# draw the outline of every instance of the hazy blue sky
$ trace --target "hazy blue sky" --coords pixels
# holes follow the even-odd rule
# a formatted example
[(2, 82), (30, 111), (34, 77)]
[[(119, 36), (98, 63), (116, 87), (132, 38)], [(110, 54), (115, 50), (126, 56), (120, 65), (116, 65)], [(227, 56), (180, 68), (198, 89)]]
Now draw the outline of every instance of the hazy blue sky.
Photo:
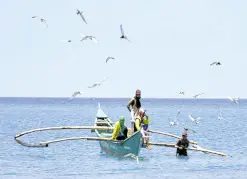
[[(137, 87), (141, 89), (143, 97), (179, 97), (178, 92), (183, 89), (192, 93), (205, 93), (204, 98), (222, 98), (229, 96), (247, 98), (247, 25), (246, 21), (247, 15), (247, 1), (219, 0), (174, 0), (170, 1), (164, 0), (128, 0), (122, 1), (112, 0), (9, 0), (1, 2), (1, 28), (0, 79), (1, 83), (0, 96), (18, 96), (53, 97), (70, 96), (76, 90), (85, 91), (85, 96), (106, 97), (132, 97)], [(90, 41), (85, 41), (81, 44), (79, 33), (96, 36), (100, 43), (94, 44)], [(102, 80), (105, 76), (110, 79), (99, 88), (89, 89), (87, 87), (97, 81)], [(122, 23), (126, 34), (132, 42), (120, 40), (120, 27)], [(49, 25), (48, 29), (36, 19), (31, 19), (35, 15), (43, 17)], [(76, 8), (83, 10), (88, 26), (76, 14)], [(106, 64), (105, 59), (109, 56), (113, 56), (117, 59)], [(215, 61), (220, 61), (222, 66), (208, 66)], [(71, 39), (73, 43), (61, 43), (62, 39)]]

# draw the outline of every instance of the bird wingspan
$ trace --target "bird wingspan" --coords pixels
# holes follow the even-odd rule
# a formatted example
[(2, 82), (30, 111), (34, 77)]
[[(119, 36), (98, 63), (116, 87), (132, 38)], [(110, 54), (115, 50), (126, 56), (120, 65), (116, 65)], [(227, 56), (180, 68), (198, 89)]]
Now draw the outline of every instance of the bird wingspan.
[(85, 18), (81, 12), (80, 15), (84, 22), (87, 24), (86, 20), (85, 19)]
[(199, 96), (205, 93), (199, 93), (201, 94), (198, 94), (195, 96)]
[(96, 82), (94, 85), (93, 83), (93, 85), (88, 87), (88, 88), (92, 88), (98, 85), (97, 84)]
[(121, 23), (120, 28), (122, 36), (124, 36), (124, 31)]
[(196, 120), (190, 115), (189, 114), (189, 118), (193, 121)]
[(125, 38), (127, 41), (131, 42), (126, 36)]

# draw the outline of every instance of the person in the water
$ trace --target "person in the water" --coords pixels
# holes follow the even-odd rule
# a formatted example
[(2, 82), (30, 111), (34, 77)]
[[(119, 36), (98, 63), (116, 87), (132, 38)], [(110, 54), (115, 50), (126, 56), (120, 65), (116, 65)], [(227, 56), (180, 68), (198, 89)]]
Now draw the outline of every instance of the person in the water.
[(177, 155), (182, 156), (187, 156), (187, 149), (189, 145), (189, 140), (187, 138), (187, 134), (188, 133), (184, 132), (182, 134), (182, 139), (178, 140), (177, 145), (176, 143), (177, 148), (176, 157)]

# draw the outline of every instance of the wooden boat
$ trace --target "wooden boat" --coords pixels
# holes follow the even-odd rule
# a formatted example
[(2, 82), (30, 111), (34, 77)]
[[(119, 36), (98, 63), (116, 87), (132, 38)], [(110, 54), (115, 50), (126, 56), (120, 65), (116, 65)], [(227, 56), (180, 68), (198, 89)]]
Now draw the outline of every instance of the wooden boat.
[[(102, 150), (109, 154), (117, 156), (125, 157), (126, 156), (133, 156), (138, 157), (139, 154), (143, 144), (142, 134), (138, 131), (129, 136), (127, 139), (120, 141), (99, 141), (100, 146)], [(100, 104), (98, 104), (98, 110), (97, 112), (94, 126), (109, 127), (114, 127), (114, 123), (111, 120), (103, 111), (100, 107)], [(111, 138), (112, 136), (113, 131), (112, 129), (108, 130), (99, 130), (95, 129), (95, 131), (94, 131), (98, 137), (103, 138)]]

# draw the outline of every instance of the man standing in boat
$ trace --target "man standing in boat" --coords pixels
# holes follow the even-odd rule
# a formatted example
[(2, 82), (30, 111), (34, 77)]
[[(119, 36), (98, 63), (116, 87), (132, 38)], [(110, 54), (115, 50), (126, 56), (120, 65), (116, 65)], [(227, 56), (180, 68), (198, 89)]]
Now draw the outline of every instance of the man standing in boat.
[(138, 114), (139, 110), (141, 107), (141, 100), (140, 102), (141, 96), (141, 92), (138, 88), (136, 91), (135, 97), (130, 100), (127, 105), (127, 107), (131, 115), (131, 128), (133, 132), (134, 129), (135, 118)]
[(178, 148), (177, 147), (176, 157), (177, 155), (182, 156), (187, 156), (187, 149), (189, 145), (189, 142), (187, 138), (187, 134), (188, 133), (184, 132), (182, 134), (182, 139), (179, 140), (176, 145)]
[(125, 124), (125, 118), (124, 116), (120, 116), (119, 121), (115, 123), (114, 130), (112, 135), (112, 139), (115, 140), (115, 139), (118, 140), (125, 140), (127, 137), (128, 130)]

